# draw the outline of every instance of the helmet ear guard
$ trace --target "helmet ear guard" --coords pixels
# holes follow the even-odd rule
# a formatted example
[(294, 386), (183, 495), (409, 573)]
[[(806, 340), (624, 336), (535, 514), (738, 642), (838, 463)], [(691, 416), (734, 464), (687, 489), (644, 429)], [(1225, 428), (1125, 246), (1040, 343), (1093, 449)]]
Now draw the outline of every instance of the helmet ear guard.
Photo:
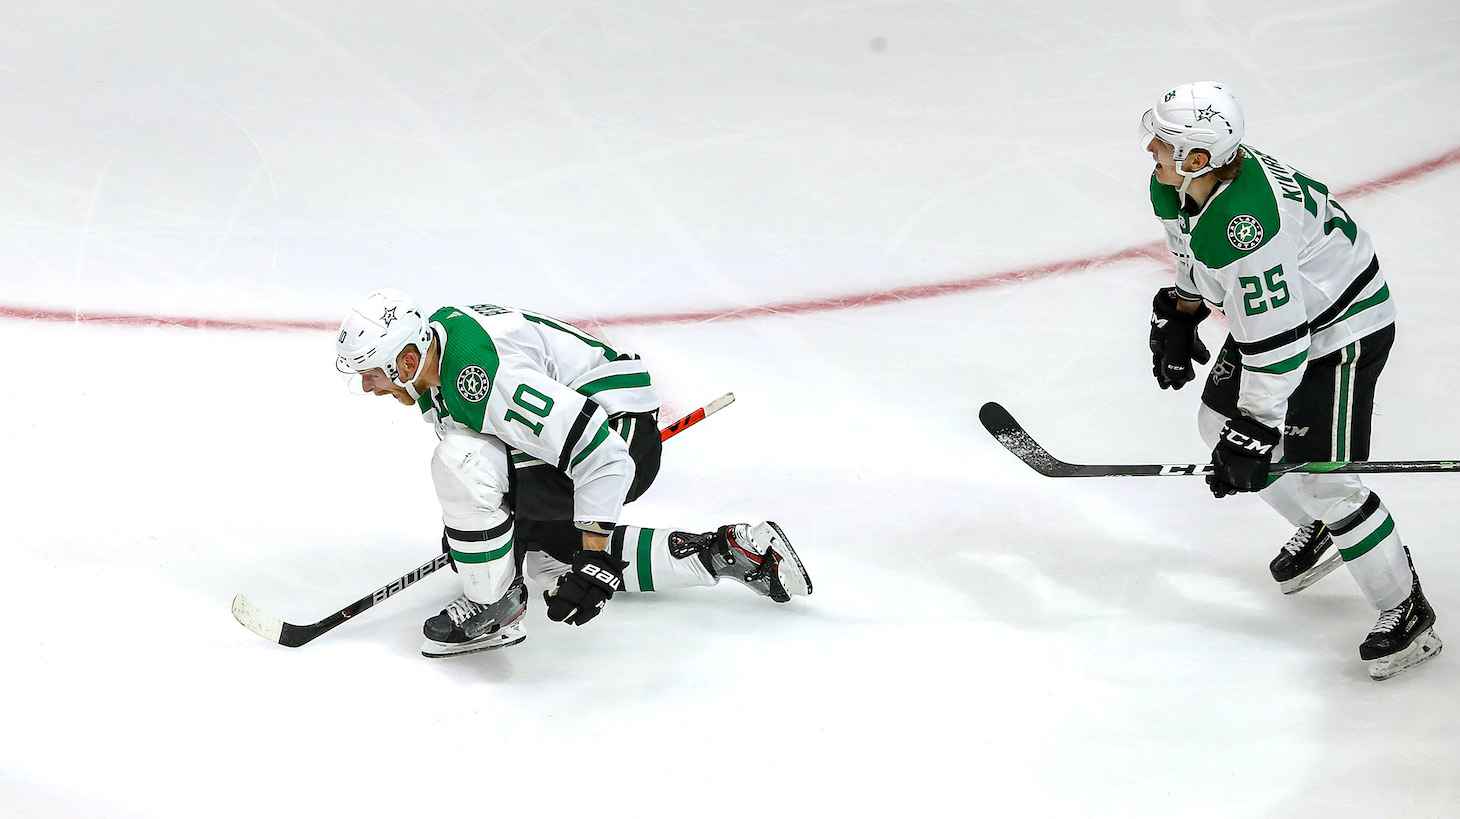
[(398, 290), (382, 289), (371, 292), (354, 304), (341, 324), (335, 345), (337, 371), (347, 375), (358, 375), (379, 368), (398, 386), (414, 394), (413, 383), (403, 380), (397, 362), (400, 352), (413, 345), (424, 359), (433, 335), (423, 311), (410, 297)]
[[(1171, 145), (1178, 172), (1185, 178), (1179, 193), (1185, 193), (1192, 180), (1235, 161), (1245, 133), (1245, 124), (1240, 105), (1224, 84), (1202, 81), (1176, 87), (1165, 93), (1160, 102), (1143, 115), (1141, 125), (1144, 145), (1153, 137)], [(1193, 150), (1202, 150), (1210, 156), (1207, 165), (1196, 171), (1186, 171), (1182, 166)]]

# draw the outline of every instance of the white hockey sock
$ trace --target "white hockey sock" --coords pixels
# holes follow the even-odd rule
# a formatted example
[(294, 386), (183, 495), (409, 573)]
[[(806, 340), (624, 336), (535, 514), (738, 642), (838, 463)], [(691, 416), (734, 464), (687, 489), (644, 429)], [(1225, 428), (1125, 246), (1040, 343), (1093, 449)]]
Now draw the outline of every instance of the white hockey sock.
[(465, 531), (447, 527), (445, 534), (446, 542), (463, 583), (463, 593), (473, 601), (488, 605), (504, 596), (517, 574), (513, 550), (513, 522), (509, 518), (490, 530)]
[(681, 559), (673, 557), (668, 548), (669, 535), (676, 529), (652, 529), (630, 526), (618, 526), (613, 539), (622, 543), (622, 559), (630, 563), (623, 573), (625, 591), (638, 592), (660, 591), (672, 588), (715, 585), (718, 581), (695, 555)]
[(1358, 511), (1337, 522), (1329, 524), (1329, 531), (1351, 574), (1372, 605), (1380, 612), (1397, 606), (1410, 595), (1414, 579), (1406, 550), (1397, 532), (1393, 519), (1375, 493), (1370, 492), (1369, 497)]

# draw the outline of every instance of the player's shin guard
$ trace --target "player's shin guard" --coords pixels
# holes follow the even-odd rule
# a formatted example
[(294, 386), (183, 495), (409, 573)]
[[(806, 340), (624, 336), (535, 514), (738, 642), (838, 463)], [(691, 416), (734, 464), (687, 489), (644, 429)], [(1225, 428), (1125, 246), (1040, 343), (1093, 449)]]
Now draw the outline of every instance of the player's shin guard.
[(1340, 521), (1329, 523), (1328, 528), (1334, 543), (1353, 577), (1369, 601), (1377, 610), (1384, 611), (1397, 606), (1409, 596), (1415, 580), (1406, 550), (1399, 536), (1393, 520), (1376, 493), (1370, 492), (1368, 497), (1357, 511)]
[(504, 514), (488, 528), (474, 529), (459, 529), (449, 526), (445, 527), (442, 540), (443, 550), (448, 553), (462, 580), (465, 596), (479, 602), (489, 602), (501, 598), (517, 578), (517, 570), (514, 553), (514, 531), (512, 518)]
[(1355, 579), (1370, 601), (1381, 613), (1377, 623), (1360, 646), (1360, 658), (1369, 662), (1369, 675), (1376, 680), (1386, 679), (1437, 656), (1443, 645), (1434, 631), (1435, 613), (1424, 596), (1407, 549), (1400, 540), (1391, 517), (1376, 494), (1371, 493), (1359, 510), (1330, 527), (1334, 541)]
[(631, 526), (618, 526), (613, 535), (615, 551), (628, 565), (623, 574), (625, 590), (632, 592), (650, 592), (683, 587), (715, 585), (716, 576), (698, 559), (677, 557), (670, 553), (670, 536), (678, 533), (671, 529), (654, 529)]
[(526, 590), (515, 564), (512, 519), (503, 514), (494, 526), (483, 529), (458, 529), (447, 525), (443, 537), (443, 546), (450, 555), (462, 580), (463, 594), (423, 624), (424, 644), (421, 652), (427, 657), (442, 657), (515, 645), (525, 639)]

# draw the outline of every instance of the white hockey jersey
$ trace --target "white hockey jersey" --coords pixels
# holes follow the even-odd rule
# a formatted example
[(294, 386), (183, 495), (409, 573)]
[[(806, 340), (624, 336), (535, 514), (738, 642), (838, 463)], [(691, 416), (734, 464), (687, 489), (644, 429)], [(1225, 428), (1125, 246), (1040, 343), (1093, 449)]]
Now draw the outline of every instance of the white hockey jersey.
[(1166, 231), (1167, 245), (1177, 262), (1176, 290), (1183, 300), (1205, 300), (1225, 313), (1232, 337), (1243, 355), (1238, 408), (1257, 421), (1282, 429), (1289, 397), (1299, 384), (1309, 360), (1331, 353), (1395, 321), (1395, 309), (1369, 237), (1329, 195), (1327, 187), (1259, 151), (1243, 146), (1246, 157), (1241, 173), (1232, 181), (1219, 184), (1200, 211), (1191, 214), (1182, 209), (1175, 189), (1151, 179), (1151, 202)]
[(451, 429), (465, 429), (493, 437), (566, 473), (574, 485), (574, 520), (615, 524), (636, 472), (625, 441), (610, 427), (610, 416), (657, 410), (661, 401), (642, 360), (622, 354), (587, 333), (565, 322), (522, 310), (491, 305), (440, 308), (429, 319), (441, 345), (441, 386), (430, 390), (417, 402), (426, 420), (436, 426), (438, 436)]

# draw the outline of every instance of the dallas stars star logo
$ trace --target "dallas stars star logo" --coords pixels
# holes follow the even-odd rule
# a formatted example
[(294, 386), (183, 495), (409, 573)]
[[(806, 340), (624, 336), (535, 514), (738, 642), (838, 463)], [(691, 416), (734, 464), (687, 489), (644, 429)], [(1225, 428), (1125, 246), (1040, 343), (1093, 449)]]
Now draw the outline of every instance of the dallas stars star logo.
[(1209, 105), (1205, 108), (1201, 109), (1196, 112), (1196, 121), (1213, 121), (1218, 114), (1213, 107)]
[(393, 321), (397, 319), (396, 312), (396, 307), (390, 307), (385, 309), (384, 313), (382, 316), (381, 321), (387, 329)]
[(1233, 218), (1228, 226), (1227, 233), (1228, 238), (1233, 247), (1240, 251), (1246, 252), (1254, 249), (1261, 244), (1264, 238), (1264, 233), (1260, 222), (1254, 216), (1242, 214)]
[(475, 365), (471, 365), (462, 370), (456, 382), (457, 391), (465, 401), (476, 403), (486, 398), (490, 389), (490, 378), (482, 367)]

